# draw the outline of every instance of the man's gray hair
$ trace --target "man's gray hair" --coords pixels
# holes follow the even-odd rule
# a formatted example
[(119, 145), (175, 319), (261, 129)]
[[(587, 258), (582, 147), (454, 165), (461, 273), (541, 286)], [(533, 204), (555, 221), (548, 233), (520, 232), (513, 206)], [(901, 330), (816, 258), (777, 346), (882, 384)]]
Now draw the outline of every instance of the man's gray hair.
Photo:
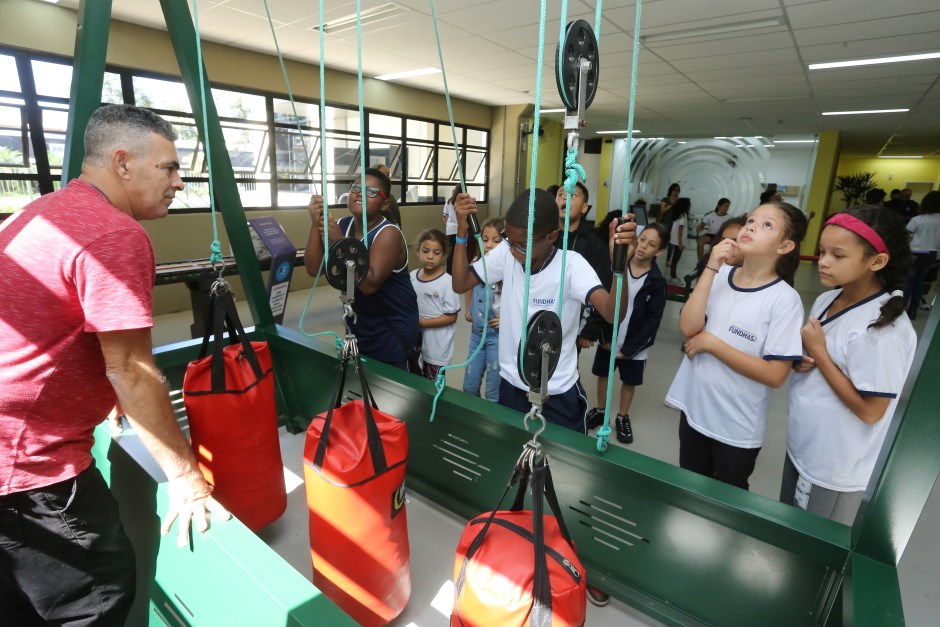
[(93, 114), (87, 125), (84, 136), (84, 162), (90, 165), (101, 166), (105, 164), (115, 150), (124, 150), (133, 155), (139, 155), (149, 150), (152, 132), (172, 142), (176, 142), (177, 136), (172, 127), (166, 120), (149, 110), (129, 105), (117, 105), (109, 104), (101, 107)]

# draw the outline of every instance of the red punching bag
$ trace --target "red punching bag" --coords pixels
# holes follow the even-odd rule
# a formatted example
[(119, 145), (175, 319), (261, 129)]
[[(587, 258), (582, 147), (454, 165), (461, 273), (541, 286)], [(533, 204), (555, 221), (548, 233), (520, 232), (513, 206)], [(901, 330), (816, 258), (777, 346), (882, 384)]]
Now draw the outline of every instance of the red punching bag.
[[(408, 440), (405, 422), (379, 411), (372, 396), (358, 355), (347, 349), (341, 362), (338, 382), (329, 411), (315, 417), (308, 428), (304, 454), (304, 469), (307, 499), (310, 514), (309, 525), (314, 584), (362, 626), (371, 627), (385, 625), (401, 613), (407, 604), (411, 591), (410, 558), (404, 490)], [(350, 359), (359, 374), (363, 399), (341, 404)]]
[[(539, 449), (527, 447), (494, 511), (478, 516), (466, 525), (456, 551), (454, 566), (455, 602), (451, 617), (451, 627), (582, 627), (586, 618), (586, 573), (575, 552), (574, 545), (563, 519), (546, 459)], [(513, 484), (520, 481), (516, 499), (510, 510), (498, 510)], [(522, 509), (527, 484), (531, 479), (532, 511)], [(547, 501), (553, 515), (544, 514), (544, 502)], [(527, 453), (539, 450), (534, 457), (526, 457)]]
[[(225, 283), (223, 287), (213, 286), (210, 297), (208, 322), (199, 359), (188, 364), (183, 383), (183, 397), (188, 416), (192, 446), (200, 469), (208, 482), (214, 486), (213, 496), (254, 532), (282, 516), (287, 504), (285, 481), (279, 443), (273, 372), (268, 347), (265, 342), (249, 342), (239, 319), (232, 294)], [(224, 347), (223, 330), (227, 326), (230, 345)], [(210, 340), (213, 336), (212, 353), (207, 356)]]

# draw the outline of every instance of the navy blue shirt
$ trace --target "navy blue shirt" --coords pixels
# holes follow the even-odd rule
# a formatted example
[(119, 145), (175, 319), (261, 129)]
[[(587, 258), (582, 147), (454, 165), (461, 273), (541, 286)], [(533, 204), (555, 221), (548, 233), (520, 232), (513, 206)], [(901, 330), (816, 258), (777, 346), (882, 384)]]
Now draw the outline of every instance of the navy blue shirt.
[[(405, 265), (393, 270), (385, 282), (374, 294), (368, 295), (356, 288), (353, 308), (358, 320), (350, 327), (357, 338), (359, 350), (362, 355), (391, 364), (401, 364), (407, 360), (407, 352), (417, 345), (419, 335), (417, 298), (410, 279), (406, 254)], [(379, 232), (386, 228), (394, 229), (403, 238), (398, 227), (386, 219), (384, 219), (367, 233), (367, 243), (371, 246)], [(353, 233), (352, 215), (339, 220), (340, 229), (350, 238)]]

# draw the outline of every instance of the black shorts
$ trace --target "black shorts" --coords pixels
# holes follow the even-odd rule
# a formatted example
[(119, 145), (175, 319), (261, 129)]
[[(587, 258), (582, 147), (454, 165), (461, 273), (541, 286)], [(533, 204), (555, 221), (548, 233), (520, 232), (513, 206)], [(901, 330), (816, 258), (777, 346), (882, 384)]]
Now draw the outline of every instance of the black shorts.
[[(619, 371), (621, 382), (626, 385), (630, 385), (637, 386), (642, 385), (646, 360), (617, 359), (615, 365)], [(601, 377), (606, 377), (608, 372), (610, 352), (598, 346), (592, 367), (592, 374)]]

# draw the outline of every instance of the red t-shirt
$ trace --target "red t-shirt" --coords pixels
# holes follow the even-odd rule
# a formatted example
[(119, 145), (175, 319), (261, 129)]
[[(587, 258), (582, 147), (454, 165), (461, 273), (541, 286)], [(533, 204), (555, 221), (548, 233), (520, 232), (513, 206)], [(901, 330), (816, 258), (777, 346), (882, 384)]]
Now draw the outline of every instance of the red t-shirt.
[(155, 275), (153, 248), (146, 232), (135, 219), (111, 206), (96, 188), (76, 178), (65, 189), (41, 197), (0, 225), (0, 495), (42, 487), (74, 477), (91, 464), (92, 431), (115, 404), (114, 390), (105, 375), (105, 364), (96, 332), (152, 328), (152, 292)]

